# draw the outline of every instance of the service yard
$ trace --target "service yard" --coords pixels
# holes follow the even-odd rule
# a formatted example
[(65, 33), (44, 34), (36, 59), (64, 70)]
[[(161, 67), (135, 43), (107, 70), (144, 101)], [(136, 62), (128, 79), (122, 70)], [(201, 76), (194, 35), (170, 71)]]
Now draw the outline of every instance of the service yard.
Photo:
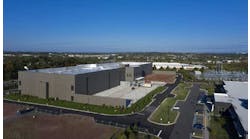
[(138, 102), (137, 101), (145, 96), (155, 89), (161, 85), (156, 84), (152, 85), (152, 87), (134, 86), (132, 90), (132, 86), (129, 85), (129, 82), (124, 82), (120, 84), (122, 85), (117, 86), (107, 90), (94, 94), (96, 96), (109, 97), (118, 98), (122, 98), (132, 100), (132, 103)]

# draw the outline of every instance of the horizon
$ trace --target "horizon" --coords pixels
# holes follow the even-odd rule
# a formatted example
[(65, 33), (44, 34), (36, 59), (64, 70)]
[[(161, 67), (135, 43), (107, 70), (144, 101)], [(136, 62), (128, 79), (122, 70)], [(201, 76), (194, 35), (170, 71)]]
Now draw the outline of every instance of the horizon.
[(101, 53), (114, 53), (139, 52), (146, 53), (153, 52), (176, 53), (247, 53), (248, 49), (248, 34), (247, 0), (237, 1), (228, 1), (224, 0), (220, 1), (195, 1), (190, 2), (184, 1), (160, 1), (154, 2), (146, 0), (143, 4), (139, 1), (92, 1), (88, 0), (82, 1), (79, 0), (71, 1), (66, 0), (62, 1), (57, 0), (53, 1), (48, 0), (36, 1), (25, 0), (21, 1), (17, 0), (4, 0), (4, 10), (3, 51), (56, 52), (62, 53), (64, 52)]
[(63, 52), (53, 51), (3, 51), (3, 53), (32, 53), (30, 54), (35, 53), (57, 53), (61, 54), (65, 53), (72, 54), (126, 54), (141, 53), (139, 54), (144, 53), (149, 53), (153, 54), (151, 53), (169, 54), (213, 54), (217, 55), (222, 54), (228, 55), (226, 54), (248, 54), (248, 51), (244, 52), (158, 52), (154, 51), (148, 52), (140, 52), (142, 51), (134, 52), (114, 52), (116, 51), (112, 52), (76, 52), (70, 51), (72, 52), (67, 51)]

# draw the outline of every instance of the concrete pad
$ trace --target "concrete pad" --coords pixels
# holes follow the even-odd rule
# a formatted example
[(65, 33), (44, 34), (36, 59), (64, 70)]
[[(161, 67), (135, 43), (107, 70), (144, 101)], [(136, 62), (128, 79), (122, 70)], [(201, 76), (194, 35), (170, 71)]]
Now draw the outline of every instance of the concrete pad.
[(141, 87), (136, 86), (133, 90), (132, 87), (129, 82), (122, 82), (120, 85), (104, 91), (94, 94), (94, 96), (101, 96), (106, 97), (121, 98), (128, 99), (132, 100), (132, 103), (134, 103), (140, 99), (145, 96), (150, 92), (160, 86), (161, 85), (155, 84), (153, 84), (151, 88), (147, 87), (139, 86)]

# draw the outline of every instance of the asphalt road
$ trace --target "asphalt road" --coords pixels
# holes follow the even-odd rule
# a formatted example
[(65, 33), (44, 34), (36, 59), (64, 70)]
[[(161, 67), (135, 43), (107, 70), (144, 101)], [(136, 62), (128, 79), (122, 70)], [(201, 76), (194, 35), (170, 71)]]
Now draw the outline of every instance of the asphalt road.
[[(110, 125), (125, 127), (136, 124), (139, 128), (139, 130), (156, 135), (158, 134), (161, 129), (162, 131), (160, 137), (164, 139), (171, 138), (175, 138), (184, 139), (189, 137), (189, 135), (192, 125), (193, 116), (195, 109), (196, 100), (198, 96), (199, 92), (199, 87), (196, 83), (191, 90), (190, 94), (187, 100), (180, 110), (180, 116), (177, 121), (178, 122), (174, 125), (164, 126), (155, 124), (148, 121), (147, 119), (150, 115), (161, 103), (165, 98), (169, 96), (171, 92), (179, 83), (181, 79), (181, 78), (179, 75), (175, 83), (166, 85), (168, 87), (166, 91), (160, 94), (158, 94), (154, 97), (155, 101), (154, 101), (147, 107), (141, 112), (130, 115), (124, 116), (109, 116), (91, 113), (86, 112), (82, 112), (71, 110), (61, 108), (57, 108), (48, 106), (44, 106), (32, 104), (27, 104), (34, 107), (35, 107), (40, 110), (48, 111), (58, 113), (70, 113), (77, 114), (94, 117), (95, 120), (101, 123), (112, 124)], [(4, 100), (4, 102), (15, 103), (20, 103), (18, 102), (9, 102), (11, 101)]]
[(170, 139), (188, 139), (190, 138), (190, 134), (192, 131), (192, 126), (194, 115), (196, 108), (197, 100), (200, 93), (200, 89), (198, 84), (194, 84), (187, 99), (182, 105), (180, 108), (180, 114), (178, 119), (176, 123), (170, 136)]

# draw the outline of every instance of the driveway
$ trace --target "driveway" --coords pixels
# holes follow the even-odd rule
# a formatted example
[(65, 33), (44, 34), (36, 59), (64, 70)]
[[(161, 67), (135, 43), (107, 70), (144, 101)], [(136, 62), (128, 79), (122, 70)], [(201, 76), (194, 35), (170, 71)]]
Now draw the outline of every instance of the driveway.
[(192, 126), (194, 115), (196, 108), (196, 104), (198, 97), (200, 93), (200, 89), (198, 84), (194, 84), (187, 99), (180, 108), (180, 114), (178, 119), (176, 123), (170, 136), (170, 139), (188, 139), (190, 138), (190, 134), (192, 131)]

